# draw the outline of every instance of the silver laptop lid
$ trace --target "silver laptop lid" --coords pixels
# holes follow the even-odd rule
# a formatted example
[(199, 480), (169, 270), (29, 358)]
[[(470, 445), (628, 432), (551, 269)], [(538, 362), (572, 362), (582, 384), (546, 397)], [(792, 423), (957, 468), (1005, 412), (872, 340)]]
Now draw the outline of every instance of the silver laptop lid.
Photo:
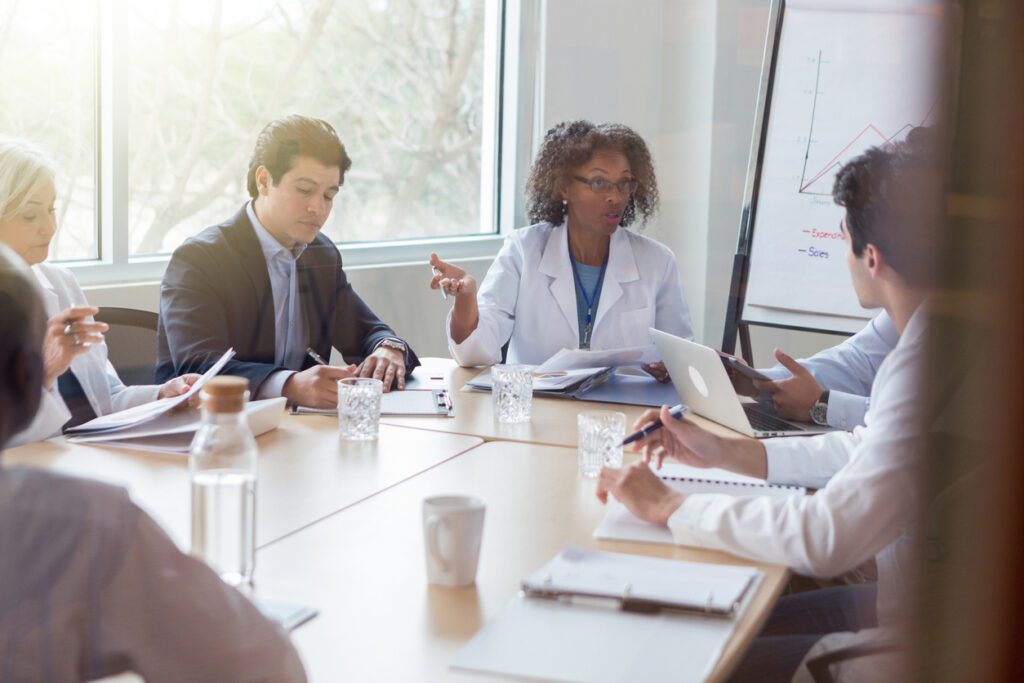
[(683, 402), (697, 414), (748, 436), (756, 436), (717, 352), (712, 349), (650, 327), (649, 331), (670, 374), (674, 385)]

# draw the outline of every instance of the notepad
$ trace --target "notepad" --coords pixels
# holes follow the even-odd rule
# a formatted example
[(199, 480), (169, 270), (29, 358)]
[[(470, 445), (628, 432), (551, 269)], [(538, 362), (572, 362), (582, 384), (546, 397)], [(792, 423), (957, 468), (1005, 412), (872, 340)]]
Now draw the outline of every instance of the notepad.
[(554, 599), (582, 597), (611, 599), (627, 611), (654, 612), (664, 609), (694, 612), (712, 616), (734, 617), (745, 595), (761, 572), (754, 567), (700, 563), (589, 550), (570, 544), (557, 556), (522, 581), (522, 588), (527, 596)]
[[(669, 487), (686, 494), (721, 493), (736, 496), (764, 496), (784, 498), (796, 495), (806, 495), (806, 488), (769, 483), (763, 480), (716, 468), (699, 468), (674, 463), (665, 465), (656, 473)], [(673, 545), (675, 541), (667, 526), (649, 523), (636, 517), (614, 498), (609, 498), (604, 517), (592, 535), (597, 539), (639, 541)]]
[[(607, 571), (619, 582), (632, 575), (640, 586), (651, 573), (656, 582), (674, 582), (673, 571), (704, 587), (721, 582), (723, 596), (749, 580), (733, 618), (710, 618), (702, 614), (670, 611), (653, 614), (644, 614), (588, 604), (569, 604), (563, 601), (531, 598), (520, 592), (459, 651), (451, 664), (452, 668), (542, 680), (603, 682), (679, 680), (703, 680), (711, 673), (732, 634), (735, 622), (753, 597), (764, 575), (755, 568), (706, 564), (625, 556), (567, 548), (553, 563), (565, 558), (567, 552), (583, 553), (582, 564), (602, 572)], [(637, 560), (643, 568), (634, 573)]]

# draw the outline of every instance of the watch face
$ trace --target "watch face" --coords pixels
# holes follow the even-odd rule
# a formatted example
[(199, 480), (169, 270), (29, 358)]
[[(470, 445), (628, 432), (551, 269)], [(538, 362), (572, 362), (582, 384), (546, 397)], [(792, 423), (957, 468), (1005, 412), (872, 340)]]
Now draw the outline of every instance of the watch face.
[(820, 402), (816, 402), (812, 407), (810, 412), (812, 421), (817, 424), (823, 426), (827, 423), (827, 404)]

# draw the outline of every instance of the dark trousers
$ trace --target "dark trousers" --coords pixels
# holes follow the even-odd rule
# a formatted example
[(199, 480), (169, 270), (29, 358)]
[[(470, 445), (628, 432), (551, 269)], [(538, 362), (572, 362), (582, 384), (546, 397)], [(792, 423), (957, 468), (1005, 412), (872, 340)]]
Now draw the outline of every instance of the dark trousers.
[(830, 633), (856, 631), (877, 626), (875, 605), (876, 585), (872, 583), (824, 588), (782, 596), (762, 630), (729, 680), (739, 683), (754, 682), (789, 682), (804, 656), (821, 637)]

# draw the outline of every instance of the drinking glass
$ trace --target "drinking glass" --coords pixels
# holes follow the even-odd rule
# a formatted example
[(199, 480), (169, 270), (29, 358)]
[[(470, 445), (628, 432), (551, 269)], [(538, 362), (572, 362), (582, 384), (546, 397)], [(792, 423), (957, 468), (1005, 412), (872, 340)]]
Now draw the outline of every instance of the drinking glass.
[(622, 442), (625, 436), (625, 414), (616, 411), (597, 410), (578, 413), (578, 458), (580, 474), (586, 477), (597, 477), (603, 465), (615, 468), (621, 467), (623, 460), (623, 451)]
[(533, 389), (533, 379), (530, 367), (521, 365), (497, 365), (492, 368), (492, 393), (494, 414), (499, 422), (506, 423), (518, 423), (530, 421)]
[(363, 441), (374, 440), (378, 438), (383, 383), (379, 379), (367, 378), (346, 378), (338, 381), (338, 415), (340, 436), (345, 439)]

